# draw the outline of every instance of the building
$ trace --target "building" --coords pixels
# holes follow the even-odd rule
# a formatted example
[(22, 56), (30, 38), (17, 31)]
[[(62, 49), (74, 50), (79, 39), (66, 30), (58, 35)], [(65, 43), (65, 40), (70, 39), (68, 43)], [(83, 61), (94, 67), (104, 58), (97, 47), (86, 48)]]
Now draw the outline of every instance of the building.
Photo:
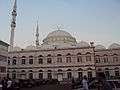
[(67, 79), (71, 79), (72, 77), (77, 78), (82, 78), (83, 75), (87, 75), (89, 78), (94, 77), (100, 72), (102, 72), (106, 74), (106, 77), (110, 78), (111, 77), (119, 77), (120, 67), (120, 45), (115, 43), (109, 46), (109, 47), (107, 50), (104, 46), (100, 45), (94, 46), (94, 44), (92, 41), (90, 44), (86, 42), (82, 41), (78, 43), (74, 37), (72, 37), (72, 35), (65, 31), (60, 30), (56, 30), (48, 34), (48, 36), (44, 39), (42, 44), (36, 47), (37, 46), (29, 46), (24, 49), (18, 48), (20, 47), (15, 47), (13, 51), (9, 52), (8, 64), (8, 68), (9, 76), (13, 78), (22, 78), (26, 79), (31, 78), (36, 79), (47, 78), (52, 79), (50, 78), (55, 78), (60, 80)]
[(42, 44), (39, 44), (39, 28), (37, 23), (36, 34), (36, 46), (27, 46), (24, 50), (19, 47), (14, 47), (14, 34), (16, 26), (17, 6), (17, 1), (15, 0), (15, 1), (12, 13), (11, 29), (10, 46), (10, 50), (11, 50), (8, 54), (8, 68), (7, 73), (8, 71), (8, 76), (14, 78), (26, 79), (31, 78), (35, 79), (48, 78), (48, 79), (55, 78), (60, 80), (67, 79), (71, 79), (72, 77), (77, 78), (82, 78), (83, 75), (87, 75), (89, 78), (94, 77), (98, 74), (102, 72), (105, 73), (106, 77), (109, 78), (113, 77), (114, 78), (118, 78), (120, 75), (120, 45), (115, 43), (111, 45), (107, 48), (101, 45), (96, 45), (95, 47), (93, 42), (88, 43), (83, 41), (82, 41), (78, 43), (74, 37), (69, 33), (65, 31), (61, 30), (58, 26), (58, 30), (52, 32), (48, 34), (46, 38), (44, 39)]
[(7, 67), (7, 60), (8, 50), (8, 46), (10, 46), (6, 43), (0, 40), (0, 78), (2, 78), (6, 76), (7, 74), (7, 69), (6, 71)]

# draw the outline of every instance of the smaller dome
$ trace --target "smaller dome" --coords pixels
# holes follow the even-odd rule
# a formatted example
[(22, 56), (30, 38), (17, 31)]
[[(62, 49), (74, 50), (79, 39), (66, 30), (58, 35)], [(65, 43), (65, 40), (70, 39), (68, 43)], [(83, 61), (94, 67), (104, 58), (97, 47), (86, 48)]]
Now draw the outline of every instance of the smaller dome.
[(108, 48), (109, 49), (119, 49), (120, 47), (120, 45), (116, 43), (111, 44)]
[(21, 51), (21, 48), (17, 46), (16, 45), (13, 49), (13, 51)]
[(90, 46), (87, 42), (83, 41), (80, 42), (75, 45), (78, 47), (90, 47)]
[(95, 50), (105, 50), (107, 48), (105, 46), (101, 45), (96, 45), (95, 48)]
[(35, 46), (31, 45), (29, 46), (28, 46), (24, 49), (29, 50), (35, 50), (37, 48)]

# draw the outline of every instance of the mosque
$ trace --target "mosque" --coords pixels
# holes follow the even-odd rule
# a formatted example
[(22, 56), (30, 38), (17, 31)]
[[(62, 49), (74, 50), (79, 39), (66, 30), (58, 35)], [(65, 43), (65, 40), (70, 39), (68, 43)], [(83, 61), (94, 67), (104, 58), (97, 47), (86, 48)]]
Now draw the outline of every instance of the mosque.
[(88, 76), (88, 78), (94, 77), (101, 72), (105, 73), (106, 77), (109, 78), (119, 78), (120, 76), (120, 45), (116, 43), (114, 43), (107, 48), (102, 45), (96, 45), (95, 47), (94, 42), (92, 42), (88, 43), (84, 41), (82, 41), (78, 43), (74, 37), (69, 33), (65, 31), (59, 29), (48, 34), (44, 40), (43, 38), (43, 43), (39, 45), (39, 28), (37, 24), (36, 33), (36, 46), (31, 46), (33, 45), (27, 46), (24, 50), (19, 47), (15, 47), (13, 46), (14, 40), (14, 30), (16, 26), (15, 20), (17, 15), (16, 12), (16, 0), (15, 1), (12, 16), (13, 19), (11, 25), (11, 29), (10, 50), (8, 54), (8, 67), (7, 71), (8, 73), (7, 75), (12, 78), (27, 79), (57, 79), (61, 81), (61, 80), (75, 78), (82, 78), (84, 74)]

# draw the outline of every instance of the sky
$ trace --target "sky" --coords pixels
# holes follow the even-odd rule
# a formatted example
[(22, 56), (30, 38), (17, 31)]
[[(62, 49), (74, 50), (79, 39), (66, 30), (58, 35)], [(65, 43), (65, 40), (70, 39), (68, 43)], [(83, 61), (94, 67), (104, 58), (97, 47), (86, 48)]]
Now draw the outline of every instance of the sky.
[[(17, 19), (16, 23), (17, 25), (15, 32), (15, 46), (19, 46), (23, 48), (24, 48), (29, 45), (35, 44), (35, 35), (37, 20), (39, 24), (39, 32), (40, 36), (39, 37), (40, 43), (42, 43), (42, 40), (47, 37), (48, 34), (53, 31), (57, 30), (57, 25), (62, 26), (61, 30), (63, 30), (69, 32), (72, 36), (76, 38), (77, 42), (83, 41), (90, 42), (92, 41), (96, 43), (94, 45), (101, 44), (107, 47), (112, 43), (116, 43), (120, 44), (120, 0), (17, 0)], [(11, 14), (14, 1), (15, 0), (0, 0), (0, 39), (4, 41), (9, 43), (10, 33), (11, 27), (10, 29), (11, 18), (12, 18)]]

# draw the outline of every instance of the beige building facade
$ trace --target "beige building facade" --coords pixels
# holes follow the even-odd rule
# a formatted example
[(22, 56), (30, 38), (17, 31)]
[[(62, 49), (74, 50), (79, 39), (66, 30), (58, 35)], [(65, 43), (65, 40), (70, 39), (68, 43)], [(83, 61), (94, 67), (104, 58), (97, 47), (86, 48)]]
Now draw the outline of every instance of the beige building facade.
[(6, 43), (0, 40), (0, 79), (6, 76), (7, 74), (7, 60), (8, 50), (8, 46), (10, 46)]
[(106, 74), (106, 77), (110, 78), (111, 77), (119, 77), (120, 67), (120, 45), (115, 43), (111, 45), (110, 46), (110, 47), (106, 49), (104, 46), (100, 45), (96, 45), (95, 47), (93, 42), (88, 43), (83, 41), (82, 41), (78, 43), (75, 38), (71, 36), (68, 32), (60, 30), (56, 30), (48, 34), (48, 36), (44, 39), (42, 44), (36, 44), (40, 46), (29, 46), (24, 49), (22, 49), (19, 47), (14, 47), (14, 50), (10, 52), (9, 51), (8, 60), (8, 76), (12, 78), (27, 79), (31, 78), (36, 79), (49, 79), (54, 78), (60, 80), (75, 78), (82, 78), (84, 74), (88, 76), (88, 78), (95, 77), (100, 72), (102, 72)]

